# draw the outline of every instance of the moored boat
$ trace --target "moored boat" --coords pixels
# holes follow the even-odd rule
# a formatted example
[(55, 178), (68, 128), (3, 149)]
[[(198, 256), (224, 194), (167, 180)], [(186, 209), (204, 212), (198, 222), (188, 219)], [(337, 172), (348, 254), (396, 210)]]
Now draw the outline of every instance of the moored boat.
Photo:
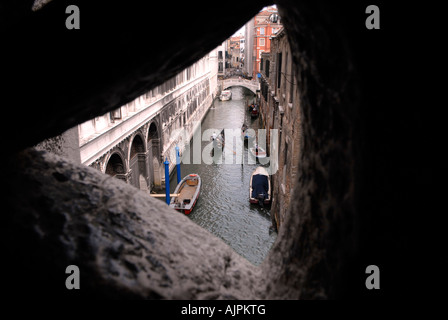
[(226, 101), (230, 100), (232, 96), (232, 92), (229, 90), (223, 90), (220, 95), (219, 98), (222, 101)]
[(250, 181), (250, 188), (249, 199), (250, 203), (255, 204), (259, 203), (260, 207), (271, 203), (271, 186), (270, 182), (269, 175), (265, 168), (260, 166), (255, 169), (251, 176)]
[(185, 176), (176, 187), (174, 193), (176, 196), (171, 198), (170, 207), (182, 212), (187, 215), (191, 213), (199, 197), (200, 190), (201, 186), (201, 179), (199, 175), (195, 174), (190, 174)]
[(267, 154), (265, 149), (261, 147), (256, 144), (253, 147), (249, 148), (251, 154), (255, 157), (261, 159), (266, 158)]

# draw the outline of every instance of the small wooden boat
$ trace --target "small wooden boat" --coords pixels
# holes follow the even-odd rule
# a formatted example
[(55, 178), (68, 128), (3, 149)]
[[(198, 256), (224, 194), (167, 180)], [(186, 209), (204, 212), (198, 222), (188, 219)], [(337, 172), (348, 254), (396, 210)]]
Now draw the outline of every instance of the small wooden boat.
[(200, 190), (201, 186), (201, 179), (199, 175), (195, 174), (189, 174), (180, 181), (175, 190), (173, 194), (178, 194), (177, 196), (172, 198), (170, 203), (170, 207), (182, 212), (187, 215), (191, 213), (199, 197)]
[(223, 90), (220, 95), (219, 97), (220, 101), (226, 101), (230, 100), (232, 96), (232, 92), (229, 90)]
[(260, 166), (255, 169), (251, 176), (250, 181), (250, 190), (249, 199), (250, 203), (255, 204), (259, 203), (260, 207), (271, 203), (271, 186), (270, 182), (269, 175), (265, 168)]
[(251, 154), (255, 157), (261, 159), (266, 158), (267, 154), (265, 150), (261, 147), (257, 145), (256, 145), (253, 147), (249, 148)]

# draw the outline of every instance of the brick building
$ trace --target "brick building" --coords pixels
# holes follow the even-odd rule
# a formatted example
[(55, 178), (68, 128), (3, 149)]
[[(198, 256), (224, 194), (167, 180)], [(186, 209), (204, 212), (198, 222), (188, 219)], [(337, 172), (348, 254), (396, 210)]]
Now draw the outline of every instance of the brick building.
[[(270, 53), (264, 52), (260, 54), (260, 94), (260, 110), (265, 129), (278, 129), (278, 150), (271, 150), (271, 152), (278, 152), (278, 171), (272, 177), (273, 201), (271, 211), (271, 218), (278, 229), (283, 222), (289, 206), (294, 187), (294, 183), (297, 179), (298, 165), (300, 152), (301, 132), (301, 125), (300, 98), (296, 78), (293, 73), (294, 69), (290, 47), (284, 29), (280, 29), (276, 35), (271, 37)], [(268, 136), (271, 130), (267, 130)], [(270, 141), (269, 135), (266, 141)]]
[(230, 41), (229, 51), (230, 55), (231, 63), (230, 62), (232, 68), (241, 68), (241, 50), (240, 46), (241, 40), (244, 37), (240, 36), (233, 36), (234, 37), (231, 37), (229, 43)]
[(254, 79), (260, 71), (261, 55), (264, 52), (269, 52), (271, 47), (271, 36), (275, 35), (281, 28), (280, 18), (276, 6), (266, 7), (256, 15), (253, 19), (253, 42), (252, 44), (253, 48), (252, 52), (253, 66), (252, 74)]

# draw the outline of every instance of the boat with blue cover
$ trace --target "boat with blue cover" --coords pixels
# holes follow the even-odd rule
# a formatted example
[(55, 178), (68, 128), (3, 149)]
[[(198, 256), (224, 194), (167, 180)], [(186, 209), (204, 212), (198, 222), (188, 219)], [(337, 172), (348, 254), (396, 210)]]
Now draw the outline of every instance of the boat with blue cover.
[(252, 174), (250, 180), (250, 190), (249, 199), (250, 203), (254, 204), (258, 204), (262, 207), (271, 203), (271, 186), (270, 179), (269, 175), (267, 171), (264, 167), (258, 166)]

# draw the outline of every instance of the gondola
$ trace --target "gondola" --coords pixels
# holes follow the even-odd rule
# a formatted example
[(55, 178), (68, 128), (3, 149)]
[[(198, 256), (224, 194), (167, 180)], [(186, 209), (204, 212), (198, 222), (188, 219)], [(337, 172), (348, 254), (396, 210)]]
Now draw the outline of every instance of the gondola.
[(262, 207), (271, 203), (271, 186), (270, 182), (269, 175), (265, 168), (261, 166), (256, 168), (256, 169), (252, 174), (250, 180), (250, 188), (249, 199), (250, 203), (254, 204), (258, 204)]
[(258, 107), (259, 106), (255, 105), (250, 112), (251, 118), (254, 118), (258, 117), (259, 113)]
[(213, 142), (213, 146), (222, 149), (225, 145), (225, 131), (223, 128), (220, 133), (218, 133), (214, 132), (210, 138), (210, 142), (211, 140)]
[(243, 140), (247, 140), (252, 139), (255, 137), (255, 134), (253, 130), (248, 130), (248, 128), (246, 124), (243, 124), (241, 130), (241, 136)]
[(189, 174), (180, 181), (176, 188), (174, 192), (178, 196), (173, 197), (170, 203), (170, 207), (182, 212), (187, 215), (191, 213), (199, 197), (201, 185), (201, 179), (199, 175), (195, 174)]
[(220, 151), (222, 151), (225, 146), (225, 132), (223, 128), (222, 130), (218, 135), (215, 131), (210, 138), (210, 142), (211, 140), (213, 143), (213, 147), (211, 151), (211, 156), (213, 157), (215, 154), (215, 150)]

